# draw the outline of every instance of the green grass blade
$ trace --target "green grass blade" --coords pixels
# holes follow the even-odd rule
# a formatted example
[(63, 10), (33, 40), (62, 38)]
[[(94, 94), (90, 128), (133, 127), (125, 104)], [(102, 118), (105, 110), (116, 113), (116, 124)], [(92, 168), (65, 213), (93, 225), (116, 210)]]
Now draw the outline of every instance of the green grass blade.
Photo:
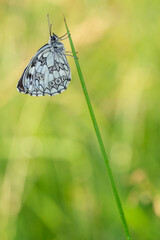
[(118, 192), (113, 176), (112, 172), (107, 155), (105, 149), (101, 135), (99, 129), (96, 119), (91, 103), (86, 86), (84, 80), (79, 63), (73, 43), (71, 37), (67, 24), (65, 19), (64, 17), (65, 24), (69, 38), (69, 40), (74, 58), (76, 66), (80, 80), (85, 97), (88, 107), (93, 124), (97, 138), (102, 154), (104, 159), (107, 170), (112, 187), (114, 195), (118, 208), (122, 223), (124, 227), (127, 240), (131, 240), (131, 238), (126, 220), (122, 206), (120, 198)]

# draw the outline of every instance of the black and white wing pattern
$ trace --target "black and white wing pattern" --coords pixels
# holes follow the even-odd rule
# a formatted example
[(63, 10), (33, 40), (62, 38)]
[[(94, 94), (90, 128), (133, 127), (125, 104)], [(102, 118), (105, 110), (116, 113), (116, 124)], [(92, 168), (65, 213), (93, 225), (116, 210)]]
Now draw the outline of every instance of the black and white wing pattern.
[(58, 41), (58, 37), (54, 34), (53, 34), (50, 39), (49, 43), (40, 48), (33, 58), (31, 60), (25, 69), (19, 81), (18, 82), (17, 87), (18, 91), (33, 96), (41, 96), (48, 95), (53, 96), (62, 92), (66, 89), (71, 80), (71, 71), (65, 53), (65, 49), (62, 43)]

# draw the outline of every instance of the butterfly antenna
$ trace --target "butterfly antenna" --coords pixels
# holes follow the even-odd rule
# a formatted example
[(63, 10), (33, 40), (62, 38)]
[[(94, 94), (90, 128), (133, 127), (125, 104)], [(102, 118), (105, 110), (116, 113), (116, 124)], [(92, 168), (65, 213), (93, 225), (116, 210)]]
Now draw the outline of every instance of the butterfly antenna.
[(51, 32), (52, 24), (50, 24), (49, 18), (49, 14), (47, 14), (48, 23), (49, 29), (49, 33), (51, 38)]

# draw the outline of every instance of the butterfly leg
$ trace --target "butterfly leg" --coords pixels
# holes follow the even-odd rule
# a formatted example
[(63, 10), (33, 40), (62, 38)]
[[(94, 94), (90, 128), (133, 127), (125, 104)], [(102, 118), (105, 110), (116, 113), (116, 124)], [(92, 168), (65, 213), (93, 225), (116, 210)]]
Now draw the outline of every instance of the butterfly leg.
[[(70, 38), (68, 37), (72, 34), (69, 34), (68, 36), (62, 39), (61, 37), (59, 40), (60, 41), (62, 41), (68, 38)], [(66, 34), (65, 33), (65, 35), (66, 35)], [(63, 37), (63, 36), (62, 35), (62, 37)]]
[[(72, 51), (65, 51), (65, 53), (72, 53)], [(78, 52), (75, 53), (78, 54)]]
[(66, 33), (60, 37), (58, 38), (60, 39), (67, 35), (69, 33)]
[(66, 56), (75, 57), (73, 58), (77, 59), (79, 58), (69, 54), (65, 54)]

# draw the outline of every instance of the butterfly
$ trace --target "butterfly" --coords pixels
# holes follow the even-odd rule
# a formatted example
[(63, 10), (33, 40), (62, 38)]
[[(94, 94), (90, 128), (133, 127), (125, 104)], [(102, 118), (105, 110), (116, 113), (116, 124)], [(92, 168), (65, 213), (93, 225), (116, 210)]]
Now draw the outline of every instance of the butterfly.
[(62, 92), (67, 89), (67, 87), (71, 80), (71, 72), (70, 67), (67, 60), (64, 45), (60, 41), (67, 38), (62, 39), (66, 34), (59, 38), (56, 34), (51, 33), (52, 24), (49, 23), (49, 17), (47, 14), (50, 34), (49, 42), (40, 48), (35, 55), (30, 61), (18, 82), (17, 87), (18, 91), (22, 93), (28, 94), (32, 96), (41, 96), (48, 95), (53, 96)]

